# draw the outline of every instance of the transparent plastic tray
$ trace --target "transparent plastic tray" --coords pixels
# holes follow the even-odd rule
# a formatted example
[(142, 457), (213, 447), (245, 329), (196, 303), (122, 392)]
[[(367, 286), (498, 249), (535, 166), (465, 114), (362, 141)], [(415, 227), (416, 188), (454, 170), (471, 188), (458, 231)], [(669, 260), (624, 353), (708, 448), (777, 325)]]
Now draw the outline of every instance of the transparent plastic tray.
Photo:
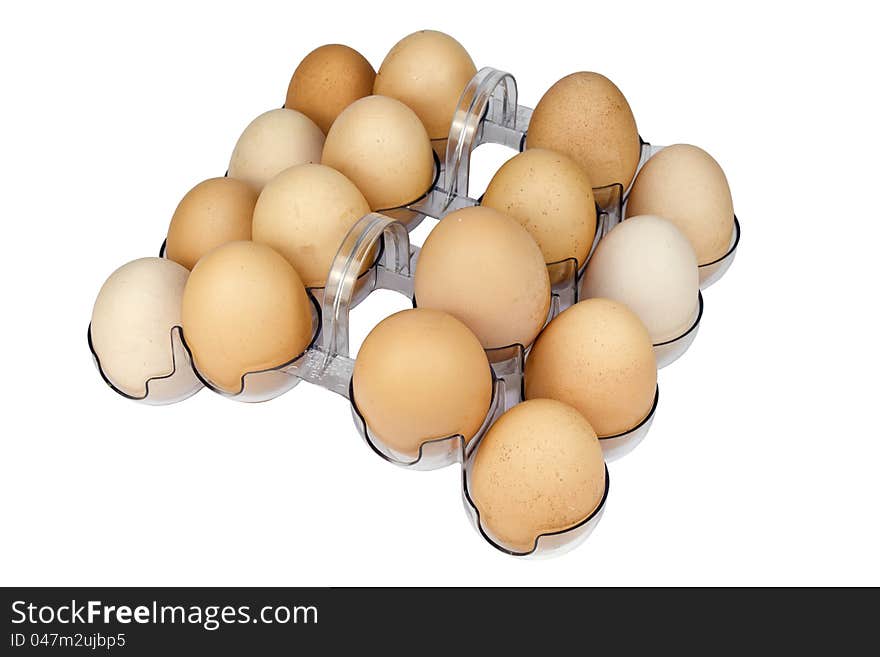
[[(479, 522), (479, 514), (468, 493), (469, 472), (483, 436), (499, 415), (523, 399), (523, 369), (529, 346), (513, 345), (487, 351), (493, 374), (493, 397), (484, 423), (469, 442), (462, 435), (426, 436), (416, 458), (397, 453), (376, 439), (358, 409), (352, 390), (353, 361), (349, 352), (349, 312), (377, 289), (393, 290), (415, 301), (413, 293), (413, 274), (420, 249), (410, 244), (408, 233), (426, 217), (438, 219), (455, 210), (480, 204), (468, 194), (471, 153), (482, 143), (498, 143), (519, 151), (524, 148), (532, 109), (518, 105), (516, 83), (512, 75), (490, 68), (481, 69), (464, 90), (447, 140), (445, 161), (435, 155), (435, 176), (431, 188), (419, 198), (403, 206), (369, 214), (359, 220), (347, 234), (333, 262), (324, 287), (308, 289), (313, 305), (313, 340), (305, 352), (274, 368), (243, 374), (240, 391), (222, 391), (196, 370), (202, 384), (226, 397), (249, 402), (267, 401), (288, 391), (304, 380), (348, 398), (355, 426), (366, 443), (384, 459), (399, 466), (414, 469), (433, 469), (459, 463), (462, 473), (462, 496), (471, 521), (488, 542), (503, 552), (520, 556), (539, 556), (561, 553), (585, 539), (601, 518), (608, 492), (609, 479), (606, 467), (606, 488), (601, 503), (590, 515), (566, 530), (538, 536), (532, 551), (516, 554), (498, 544)], [(548, 264), (553, 289), (548, 320), (578, 301), (579, 283), (587, 263), (572, 259)], [(641, 442), (651, 426), (659, 398), (658, 387), (651, 410), (638, 426), (622, 434), (599, 438), (607, 461), (621, 457)], [(610, 200), (597, 209), (597, 231), (587, 262), (599, 241), (623, 218), (624, 188), (619, 184), (595, 190)], [(695, 337), (703, 309), (702, 294), (693, 324), (682, 336), (654, 347), (660, 367), (681, 356)], [(739, 221), (728, 254), (701, 271), (701, 286), (705, 288), (720, 277), (732, 262), (739, 240)], [(195, 368), (182, 328), (175, 326), (169, 339), (176, 367)], [(146, 395), (138, 400), (150, 403), (170, 403), (186, 397), (153, 396), (167, 374), (145, 381)], [(89, 345), (100, 373), (111, 389), (132, 399), (113, 385), (102, 370), (89, 335)], [(643, 142), (641, 166), (659, 148)]]

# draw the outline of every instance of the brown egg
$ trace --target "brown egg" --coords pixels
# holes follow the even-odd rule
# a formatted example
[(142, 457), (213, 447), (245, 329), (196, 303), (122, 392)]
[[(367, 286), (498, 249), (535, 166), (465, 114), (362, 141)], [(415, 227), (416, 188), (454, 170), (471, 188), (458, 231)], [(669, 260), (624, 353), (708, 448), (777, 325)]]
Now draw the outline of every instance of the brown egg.
[(324, 135), (316, 124), (305, 115), (295, 110), (282, 108), (269, 111), (259, 116), (249, 124), (238, 139), (229, 163), (228, 176), (242, 180), (259, 192), (266, 182), (285, 169), (298, 164), (320, 162), (324, 139)]
[(254, 210), (253, 241), (268, 244), (286, 258), (309, 287), (324, 286), (331, 265), (341, 243), (352, 226), (371, 210), (366, 200), (354, 184), (335, 169), (319, 164), (306, 164), (289, 168), (274, 178), (263, 188)]
[(596, 215), (595, 200), (589, 179), (582, 167), (569, 157), (554, 151), (535, 148), (526, 151), (512, 158), (499, 169), (489, 184), (481, 204), (502, 211), (519, 222), (530, 234), (540, 247), (546, 262), (550, 264), (574, 257), (580, 266), (585, 262), (596, 233)]
[(247, 373), (269, 369), (285, 364), (304, 352), (312, 338), (312, 307), (300, 277), (284, 257), (266, 245), (240, 240), (220, 246), (203, 257), (192, 270), (183, 293), (182, 308), (183, 332), (198, 371), (216, 387), (231, 394), (242, 390), (242, 377)]
[(421, 120), (432, 139), (444, 139), (448, 137), (453, 116), (463, 90), (477, 71), (472, 59), (460, 43), (450, 36), (441, 32), (424, 30), (409, 35), (397, 43), (386, 56), (377, 73), (374, 85), (374, 93), (398, 99), (413, 109)]
[[(626, 98), (612, 82), (598, 73), (578, 72), (557, 81), (543, 96), (534, 110), (527, 134), (527, 148), (547, 148), (570, 156), (584, 167), (594, 188), (620, 183), (625, 191), (633, 180), (640, 157), (640, 140), (635, 120)], [(607, 192), (598, 196), (600, 204), (608, 203), (610, 196)]]
[(472, 207), (455, 211), (444, 217), (428, 236), (420, 253), (414, 278), (415, 296), (419, 307), (433, 308), (447, 312), (458, 318), (476, 334), (484, 348), (497, 348), (515, 344), (530, 345), (546, 320), (550, 303), (550, 282), (542, 253), (527, 231), (515, 221), (497, 210), (484, 207)]
[(416, 458), (424, 441), (460, 434), (468, 442), (481, 426), (488, 412), (492, 396), (492, 375), (486, 355), (477, 339), (467, 327), (450, 315), (439, 311), (419, 308), (400, 312), (385, 319), (370, 332), (358, 352), (352, 380), (354, 399), (373, 435), (390, 448), (410, 458)]
[(301, 112), (313, 120), (326, 135), (337, 116), (351, 103), (372, 93), (375, 71), (365, 57), (355, 50), (345, 45), (331, 44), (316, 48), (304, 58), (295, 71), (289, 83), (285, 107)]
[(420, 120), (406, 105), (394, 99), (382, 96), (368, 96), (353, 103), (340, 114), (328, 133), (321, 162), (340, 171), (359, 187), (373, 210), (396, 208), (417, 199), (428, 191), (434, 176), (434, 162), (430, 140)]
[(535, 399), (516, 405), (501, 416), (491, 427), (478, 446), (469, 482), (469, 493), (478, 510), (483, 529), (496, 543), (515, 552), (532, 552), (540, 535), (568, 529), (587, 519), (596, 509), (604, 498), (606, 483), (603, 454), (595, 432), (588, 421), (572, 406), (550, 399)]
[(247, 240), (251, 239), (251, 225), (257, 194), (253, 188), (240, 180), (225, 177), (205, 180), (194, 187), (185, 195), (176, 208), (169, 227), (165, 253), (168, 258), (191, 269), (204, 254), (222, 244), (233, 241)]
[(691, 242), (700, 264), (708, 264), (723, 256), (728, 251), (734, 227), (734, 213), (731, 193), (726, 176), (717, 161), (705, 151), (695, 146), (684, 144), (677, 144), (663, 149), (648, 160), (637, 176), (627, 202), (626, 217), (648, 214), (660, 216), (673, 222)]
[(610, 436), (626, 432), (640, 423), (650, 413), (656, 391), (657, 371), (652, 342), (647, 330), (636, 315), (621, 303), (599, 298), (578, 302), (551, 321), (535, 343), (526, 361), (525, 376), (525, 395), (527, 399), (552, 398), (574, 406), (584, 415), (600, 436)]

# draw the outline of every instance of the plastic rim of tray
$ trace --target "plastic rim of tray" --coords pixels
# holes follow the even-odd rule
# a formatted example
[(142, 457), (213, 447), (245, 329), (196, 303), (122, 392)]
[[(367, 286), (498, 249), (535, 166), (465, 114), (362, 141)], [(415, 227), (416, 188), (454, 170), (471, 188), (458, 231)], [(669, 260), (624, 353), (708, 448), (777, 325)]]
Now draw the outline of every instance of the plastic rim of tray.
[(657, 363), (657, 368), (661, 369), (669, 365), (682, 356), (692, 344), (696, 337), (704, 310), (704, 303), (701, 291), (698, 291), (698, 302), (694, 318), (688, 329), (678, 336), (674, 338), (654, 344), (653, 346)]
[(517, 551), (504, 545), (493, 537), (491, 532), (483, 526), (478, 508), (471, 496), (469, 484), (474, 458), (479, 449), (478, 443), (468, 457), (462, 470), (462, 496), (466, 512), (472, 524), (485, 541), (498, 550), (509, 555), (524, 558), (538, 558), (561, 555), (575, 548), (587, 539), (598, 524), (604, 512), (610, 486), (610, 478), (606, 464), (605, 469), (605, 485), (602, 497), (596, 508), (587, 516), (576, 524), (561, 530), (539, 534), (535, 539), (532, 548), (527, 551)]
[(600, 446), (602, 447), (606, 462), (611, 462), (623, 457), (636, 448), (646, 437), (653, 422), (659, 401), (659, 384), (655, 390), (653, 402), (650, 410), (640, 423), (628, 431), (613, 435), (599, 437)]
[(505, 382), (495, 377), (493, 372), (492, 396), (486, 416), (481, 425), (469, 441), (460, 434), (454, 434), (444, 437), (423, 440), (415, 457), (400, 453), (388, 446), (371, 431), (356, 403), (352, 384), (350, 384), (349, 396), (352, 415), (358, 432), (370, 448), (383, 459), (395, 465), (414, 470), (434, 470), (465, 461), (472, 448), (505, 410)]
[(287, 392), (297, 385), (302, 380), (290, 371), (317, 343), (322, 333), (322, 318), (318, 302), (312, 294), (306, 293), (312, 306), (312, 337), (308, 346), (304, 351), (279, 365), (268, 368), (246, 372), (240, 377), (240, 387), (238, 391), (228, 391), (216, 385), (198, 369), (198, 365), (187, 342), (183, 330), (180, 331), (181, 341), (187, 353), (195, 373), (204, 386), (224, 397), (247, 403), (257, 403), (271, 400)]
[(741, 236), (741, 228), (737, 217), (734, 214), (734, 225), (729, 248), (725, 254), (716, 260), (700, 265), (699, 264), (700, 280), (700, 289), (706, 289), (719, 280), (726, 272), (730, 267), (734, 260)]
[(102, 379), (108, 387), (116, 393), (127, 399), (153, 405), (166, 405), (179, 402), (189, 398), (202, 389), (203, 384), (197, 376), (190, 381), (188, 385), (181, 385), (175, 378), (184, 366), (189, 371), (195, 374), (191, 361), (191, 357), (182, 340), (182, 334), (179, 326), (173, 326), (169, 333), (169, 340), (171, 356), (171, 372), (148, 377), (143, 384), (144, 394), (140, 396), (131, 395), (115, 385), (102, 366), (100, 358), (94, 346), (91, 334), (91, 322), (87, 330), (87, 342), (95, 365)]

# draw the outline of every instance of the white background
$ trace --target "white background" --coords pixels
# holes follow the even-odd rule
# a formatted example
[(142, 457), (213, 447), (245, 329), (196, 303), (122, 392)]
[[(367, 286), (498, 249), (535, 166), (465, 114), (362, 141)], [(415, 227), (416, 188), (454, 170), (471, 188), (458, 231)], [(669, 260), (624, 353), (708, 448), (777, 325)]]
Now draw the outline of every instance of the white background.
[[(878, 517), (880, 466), (877, 257), (880, 240), (876, 178), (877, 38), (862, 3), (835, 3), (828, 10), (760, 4), (541, 2), (507, 13), (485, 2), (401, 3), (145, 3), (139, 10), (122, 3), (4, 3), (0, 19), (2, 228), (2, 454), (0, 464), (0, 583), (9, 585), (758, 584), (880, 584)], [(398, 38), (423, 27), (444, 30), (463, 42), (476, 62), (515, 73), (523, 103), (532, 106), (555, 80), (575, 70), (597, 70), (614, 80), (629, 99), (643, 137), (657, 143), (692, 142), (712, 152), (727, 170), (744, 237), (733, 269), (705, 294), (706, 312), (698, 338), (684, 358), (660, 373), (661, 404), (647, 441), (611, 469), (612, 486), (606, 515), (588, 542), (563, 558), (541, 561), (517, 560), (494, 550), (472, 530), (463, 512), (457, 468), (425, 473), (400, 470), (377, 458), (356, 434), (345, 399), (305, 384), (269, 404), (243, 405), (204, 391), (180, 405), (152, 408), (119, 398), (101, 382), (84, 339), (94, 297), (107, 274), (126, 261), (156, 253), (178, 200), (197, 181), (223, 173), (238, 133), (259, 112), (282, 105), (290, 75), (303, 55), (324, 42), (344, 42), (362, 51), (376, 67)], [(393, 293), (378, 293), (353, 313), (358, 341), (380, 318), (409, 304)], [(490, 148), (476, 156), (474, 192), (512, 152)]]

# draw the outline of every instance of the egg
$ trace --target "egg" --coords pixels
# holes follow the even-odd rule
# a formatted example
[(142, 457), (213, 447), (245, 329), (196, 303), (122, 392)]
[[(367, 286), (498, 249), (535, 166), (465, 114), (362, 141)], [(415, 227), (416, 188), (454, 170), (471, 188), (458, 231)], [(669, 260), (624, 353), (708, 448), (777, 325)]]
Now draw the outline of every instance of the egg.
[(622, 302), (635, 312), (646, 326), (654, 345), (679, 337), (691, 327), (698, 311), (699, 275), (696, 256), (689, 241), (673, 223), (660, 217), (646, 215), (631, 218), (619, 224), (600, 241), (588, 265), (581, 284), (581, 298), (604, 297)]
[(294, 72), (289, 84), (284, 107), (301, 112), (314, 121), (326, 135), (338, 114), (354, 101), (371, 94), (376, 73), (365, 57), (357, 51), (345, 45), (329, 44), (315, 49), (304, 58)]
[(626, 216), (635, 216), (648, 214), (661, 216), (673, 222), (690, 240), (700, 264), (708, 264), (724, 256), (729, 248), (734, 227), (734, 213), (732, 197), (726, 176), (718, 163), (710, 154), (693, 145), (678, 144), (663, 149), (649, 159), (636, 177), (627, 202)]
[(242, 391), (244, 374), (270, 369), (287, 363), (304, 352), (312, 338), (312, 307), (300, 277), (284, 257), (266, 245), (244, 240), (223, 245), (206, 254), (194, 267), (184, 289), (182, 303), (182, 324), (185, 339), (192, 353), (196, 368), (215, 388), (234, 394)]
[(325, 285), (327, 276), (339, 246), (352, 226), (363, 216), (371, 212), (368, 203), (356, 186), (342, 174), (332, 168), (318, 164), (305, 164), (289, 168), (274, 178), (263, 188), (256, 205), (253, 222), (253, 240), (270, 246), (283, 255), (299, 274), (306, 286), (321, 287)]
[(583, 168), (567, 156), (550, 150), (534, 148), (516, 155), (500, 168), (490, 182), (480, 204), (503, 212), (517, 221), (526, 229), (537, 243), (547, 264), (573, 258), (578, 261), (579, 266), (585, 263), (596, 233), (596, 206), (591, 184)]
[(258, 191), (272, 178), (285, 169), (298, 164), (320, 162), (324, 141), (324, 135), (316, 124), (304, 114), (291, 109), (275, 109), (260, 115), (247, 126), (237, 141), (229, 163), (228, 176), (242, 180)]
[(460, 434), (468, 442), (481, 426), (487, 415), (492, 399), (492, 375), (486, 355), (474, 334), (462, 323), (447, 313), (435, 310), (417, 308), (396, 313), (379, 323), (365, 339), (357, 355), (352, 379), (353, 399), (374, 437), (396, 452), (410, 458), (418, 458), (420, 447), (426, 441)]
[(484, 348), (499, 348), (515, 344), (530, 345), (546, 321), (550, 303), (550, 281), (541, 250), (525, 229), (513, 219), (494, 209), (477, 206), (454, 211), (441, 220), (428, 236), (419, 255), (414, 278), (415, 297), (419, 307), (432, 308), (448, 312), (460, 320), (476, 334)]
[(444, 33), (430, 30), (424, 30), (409, 35), (397, 43), (386, 56), (377, 73), (373, 93), (398, 99), (414, 110), (424, 125), (431, 139), (446, 139), (449, 135), (451, 123), (462, 92), (477, 71), (473, 61), (462, 45), (452, 37)]
[(503, 414), (492, 426), (477, 447), (469, 482), (469, 494), (478, 511), (482, 529), (500, 546), (517, 553), (532, 552), (540, 535), (567, 530), (589, 518), (602, 502), (606, 487), (606, 474), (602, 451), (596, 433), (588, 421), (572, 406), (552, 399), (535, 399), (518, 404)]
[(231, 241), (247, 240), (251, 239), (251, 225), (257, 194), (253, 188), (240, 180), (225, 177), (205, 180), (191, 189), (179, 203), (172, 217), (168, 232), (165, 256), (190, 270), (205, 253), (218, 246)]
[(321, 162), (341, 172), (358, 187), (374, 210), (395, 208), (416, 200), (427, 192), (434, 179), (434, 162), (431, 144), (423, 125), (414, 112), (398, 100), (382, 96), (369, 96), (353, 102), (339, 115), (328, 133)]
[[(103, 285), (94, 304), (89, 332), (93, 350), (97, 356), (102, 371), (115, 388), (131, 397), (144, 398), (149, 391), (149, 401), (159, 402), (183, 398), (197, 391), (202, 386), (188, 362), (176, 362), (172, 345), (172, 329), (181, 324), (181, 302), (189, 271), (180, 264), (166, 259), (151, 257), (129, 262), (113, 272)], [(161, 385), (156, 380), (162, 378)]]
[(525, 395), (526, 399), (549, 398), (564, 402), (578, 409), (594, 428), (599, 436), (611, 436), (626, 432), (638, 425), (652, 410), (657, 384), (657, 368), (651, 339), (646, 328), (635, 314), (620, 302), (597, 298), (578, 302), (553, 319), (541, 334), (527, 357), (525, 369)]
[[(593, 186), (597, 188), (619, 183), (626, 191), (635, 175), (641, 152), (640, 140), (634, 116), (626, 99), (614, 83), (600, 74), (591, 72), (578, 72), (561, 79), (546, 92), (535, 108), (529, 125), (526, 142), (527, 148), (546, 148), (567, 154), (584, 167)], [(609, 202), (612, 196), (606, 189), (596, 197), (603, 206)]]

